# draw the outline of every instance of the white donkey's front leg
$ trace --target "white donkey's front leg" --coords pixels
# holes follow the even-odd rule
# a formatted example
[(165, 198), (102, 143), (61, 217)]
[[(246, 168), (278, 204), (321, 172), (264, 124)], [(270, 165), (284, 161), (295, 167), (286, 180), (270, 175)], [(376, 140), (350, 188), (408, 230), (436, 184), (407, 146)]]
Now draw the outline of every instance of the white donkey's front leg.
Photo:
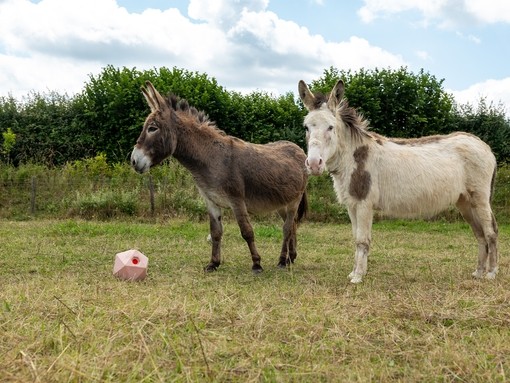
[[(348, 212), (351, 223), (351, 227), (352, 233), (353, 238), (356, 239), (357, 225), (357, 219), (356, 215), (355, 210), (354, 208), (348, 207)], [(355, 251), (354, 258), (354, 265), (352, 271), (349, 273), (348, 278), (350, 281), (354, 276), (356, 271), (357, 265), (358, 253), (359, 252)]]
[(372, 208), (363, 204), (357, 206), (349, 209), (349, 215), (351, 219), (354, 239), (356, 248), (355, 250), (354, 265), (353, 271), (349, 275), (350, 281), (353, 283), (361, 283), (363, 277), (367, 272), (367, 267), (371, 238), (371, 231), (373, 216)]

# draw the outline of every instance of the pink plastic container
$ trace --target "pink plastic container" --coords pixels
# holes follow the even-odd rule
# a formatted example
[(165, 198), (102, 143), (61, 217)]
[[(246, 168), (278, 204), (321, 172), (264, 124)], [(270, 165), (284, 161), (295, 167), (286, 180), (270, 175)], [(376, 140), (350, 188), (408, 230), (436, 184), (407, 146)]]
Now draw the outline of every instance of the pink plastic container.
[(148, 258), (138, 250), (131, 249), (127, 251), (116, 253), (113, 271), (113, 275), (123, 280), (136, 281), (142, 280), (147, 276)]

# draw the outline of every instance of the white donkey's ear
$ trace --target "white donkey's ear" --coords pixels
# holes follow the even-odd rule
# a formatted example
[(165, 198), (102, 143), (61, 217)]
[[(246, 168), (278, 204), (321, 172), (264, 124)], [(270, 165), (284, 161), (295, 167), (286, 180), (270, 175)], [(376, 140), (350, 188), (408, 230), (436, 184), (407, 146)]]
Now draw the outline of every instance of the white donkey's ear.
[(315, 99), (315, 97), (309, 89), (305, 82), (303, 80), (299, 80), (298, 88), (299, 96), (307, 110), (310, 111), (314, 109)]
[(146, 81), (145, 87), (141, 86), (141, 90), (152, 112), (154, 112), (162, 109), (165, 104), (165, 101), (158, 91), (154, 87), (150, 81)]
[(334, 112), (336, 111), (336, 108), (340, 103), (343, 97), (345, 88), (344, 83), (342, 80), (338, 80), (331, 92), (327, 103), (329, 109)]

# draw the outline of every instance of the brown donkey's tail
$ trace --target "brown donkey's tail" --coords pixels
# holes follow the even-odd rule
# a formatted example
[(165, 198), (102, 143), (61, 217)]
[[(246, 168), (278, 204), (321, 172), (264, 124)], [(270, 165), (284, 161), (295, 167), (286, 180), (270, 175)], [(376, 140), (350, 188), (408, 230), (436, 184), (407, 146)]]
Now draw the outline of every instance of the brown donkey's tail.
[(300, 202), (295, 220), (299, 223), (306, 215), (308, 211), (308, 207), (307, 194), (306, 190), (305, 190), (302, 195), (301, 201)]

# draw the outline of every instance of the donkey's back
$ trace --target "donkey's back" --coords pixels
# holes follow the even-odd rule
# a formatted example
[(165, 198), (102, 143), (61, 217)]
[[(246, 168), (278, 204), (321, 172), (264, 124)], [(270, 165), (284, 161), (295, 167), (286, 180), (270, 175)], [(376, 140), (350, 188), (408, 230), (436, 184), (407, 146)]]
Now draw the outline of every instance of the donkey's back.
[(235, 173), (239, 174), (243, 190), (242, 190), (248, 210), (254, 213), (272, 211), (288, 204), (289, 200), (300, 199), (305, 190), (308, 176), (305, 166), (306, 155), (300, 147), (290, 141), (279, 141), (263, 145), (246, 143), (242, 144), (239, 150), (234, 150), (234, 155), (232, 159), (232, 165), (236, 167)]
[(496, 165), (496, 160), (489, 146), (477, 137), (468, 133), (458, 132), (443, 136), (430, 136), (417, 139), (390, 139), (381, 146), (377, 145), (373, 148), (381, 152), (374, 158), (375, 163), (371, 167), (377, 174), (377, 184), (373, 186), (378, 188), (379, 194), (374, 202), (375, 207), (387, 215), (401, 218), (425, 216), (432, 216), (457, 203), (460, 196), (485, 200), (490, 200)]

